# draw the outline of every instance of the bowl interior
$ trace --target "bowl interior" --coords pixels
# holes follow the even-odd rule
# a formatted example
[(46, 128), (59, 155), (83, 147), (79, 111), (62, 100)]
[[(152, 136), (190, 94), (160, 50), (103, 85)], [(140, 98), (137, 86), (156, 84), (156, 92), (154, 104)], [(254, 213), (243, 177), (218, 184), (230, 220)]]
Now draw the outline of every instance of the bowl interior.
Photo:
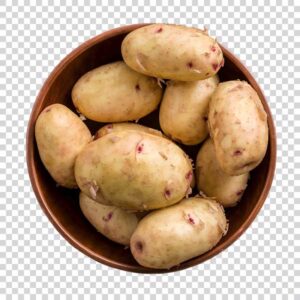
[[(71, 53), (54, 71), (46, 82), (36, 101), (29, 124), (27, 140), (27, 157), (29, 171), (34, 190), (42, 207), (52, 222), (59, 231), (69, 242), (89, 256), (105, 264), (130, 271), (143, 272), (157, 272), (159, 271), (145, 268), (138, 265), (131, 255), (129, 249), (110, 241), (97, 232), (84, 217), (79, 208), (78, 190), (69, 190), (58, 187), (49, 175), (41, 162), (34, 137), (34, 127), (37, 116), (47, 106), (53, 103), (61, 103), (76, 111), (71, 100), (71, 90), (76, 81), (86, 72), (101, 65), (119, 60), (121, 60), (120, 46), (123, 39), (127, 33), (139, 25), (134, 25), (110, 31), (87, 42)], [(237, 206), (226, 210), (226, 215), (230, 224), (228, 233), (215, 248), (201, 256), (190, 260), (171, 270), (183, 269), (201, 262), (213, 256), (225, 248), (241, 235), (243, 231), (247, 228), (263, 203), (267, 193), (266, 188), (267, 182), (273, 174), (270, 167), (271, 155), (271, 144), (270, 142), (266, 155), (262, 163), (253, 171), (243, 198)], [(272, 119), (266, 102), (258, 86), (252, 77), (237, 59), (224, 48), (225, 65), (219, 73), (221, 81), (236, 79), (248, 80), (257, 91), (269, 116), (269, 122), (270, 134), (273, 129)], [(160, 129), (158, 119), (158, 110), (140, 120), (139, 123), (154, 128)], [(194, 161), (200, 146), (180, 146), (185, 150)], [(103, 124), (87, 120), (86, 122), (92, 133), (99, 129)]]

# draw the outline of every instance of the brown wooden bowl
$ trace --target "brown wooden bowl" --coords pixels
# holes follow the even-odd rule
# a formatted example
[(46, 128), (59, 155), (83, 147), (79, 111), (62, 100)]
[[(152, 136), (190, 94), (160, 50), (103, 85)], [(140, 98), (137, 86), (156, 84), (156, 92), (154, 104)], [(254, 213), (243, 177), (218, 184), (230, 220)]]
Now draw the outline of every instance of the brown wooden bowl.
[[(121, 43), (126, 34), (146, 24), (137, 24), (114, 29), (99, 35), (89, 40), (70, 53), (54, 70), (44, 84), (35, 102), (28, 126), (27, 137), (27, 162), (30, 177), (35, 194), (42, 208), (56, 229), (63, 235), (65, 239), (82, 252), (99, 262), (110, 266), (128, 271), (144, 273), (158, 273), (178, 271), (201, 263), (221, 252), (241, 236), (255, 218), (262, 206), (270, 189), (274, 173), (276, 158), (276, 139), (275, 130), (270, 110), (263, 94), (257, 83), (244, 65), (231, 53), (226, 48), (222, 47), (225, 58), (225, 65), (219, 73), (221, 81), (239, 79), (248, 81), (257, 92), (268, 115), (269, 137), (269, 143), (267, 152), (263, 161), (256, 169), (251, 172), (251, 178), (243, 198), (237, 206), (226, 210), (226, 215), (230, 224), (228, 233), (215, 247), (206, 253), (183, 263), (169, 270), (158, 270), (146, 268), (139, 265), (131, 255), (130, 250), (109, 240), (96, 231), (88, 222), (80, 211), (78, 198), (79, 190), (69, 190), (58, 187), (48, 173), (41, 162), (36, 145), (34, 130), (37, 117), (46, 106), (55, 103), (61, 103), (66, 105), (75, 112), (71, 99), (71, 90), (76, 81), (86, 72), (98, 66), (122, 59), (120, 49)], [(140, 120), (140, 123), (159, 129), (158, 114), (157, 111)], [(191, 147), (181, 146), (195, 160), (199, 145)], [(87, 124), (93, 134), (102, 124), (87, 120)]]

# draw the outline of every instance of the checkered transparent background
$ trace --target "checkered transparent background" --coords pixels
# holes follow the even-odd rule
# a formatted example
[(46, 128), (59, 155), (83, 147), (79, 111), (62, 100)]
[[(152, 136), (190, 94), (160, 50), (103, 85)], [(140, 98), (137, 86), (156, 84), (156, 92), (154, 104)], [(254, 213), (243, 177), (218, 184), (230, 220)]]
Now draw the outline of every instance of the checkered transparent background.
[[(37, 1), (0, 1), (0, 206), (0, 295), (28, 296), (43, 295), (50, 298), (54, 296), (73, 298), (77, 296), (90, 295), (106, 298), (114, 296), (118, 299), (141, 297), (159, 300), (162, 296), (179, 299), (179, 294), (192, 300), (201, 297), (224, 298), (228, 295), (250, 299), (258, 294), (260, 299), (273, 299), (286, 295), (285, 299), (300, 299), (300, 158), (300, 1), (289, 1), (290, 5), (274, 6), (268, 1), (239, 1), (239, 5), (226, 1), (97, 1), (83, 2), (45, 1), (43, 6)], [(63, 57), (85, 40), (108, 29), (128, 23), (159, 22), (179, 23), (201, 27), (205, 24), (214, 36), (237, 55), (248, 66), (263, 89), (271, 107), (277, 127), (278, 153), (276, 176), (270, 194), (261, 212), (247, 232), (231, 247), (206, 263), (180, 272), (163, 275), (139, 275), (113, 269), (95, 262), (72, 247), (58, 234), (40, 208), (32, 191), (25, 162), (25, 134), (30, 112), (38, 92), (47, 76)]]

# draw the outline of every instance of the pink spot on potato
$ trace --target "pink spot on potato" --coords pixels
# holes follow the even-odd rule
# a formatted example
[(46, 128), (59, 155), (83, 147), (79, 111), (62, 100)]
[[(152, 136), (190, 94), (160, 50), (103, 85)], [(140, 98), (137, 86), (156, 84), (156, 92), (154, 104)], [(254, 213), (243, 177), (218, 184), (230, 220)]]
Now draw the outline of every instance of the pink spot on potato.
[(157, 33), (161, 33), (163, 30), (163, 28), (162, 27), (158, 28), (155, 32)]
[(212, 66), (213, 70), (216, 71), (218, 69), (219, 65), (215, 63), (213, 63)]
[(193, 67), (193, 63), (192, 62), (188, 62), (187, 65), (188, 68), (192, 68)]
[(195, 225), (195, 221), (190, 214), (187, 214), (187, 219), (190, 224)]
[(165, 198), (169, 198), (171, 195), (171, 190), (167, 188), (166, 188), (164, 192), (164, 194)]
[(99, 137), (100, 139), (99, 132), (97, 131), (94, 136), (94, 140), (97, 140)]
[(185, 178), (189, 181), (187, 182), (191, 182), (193, 177), (193, 173), (194, 172), (190, 171), (185, 175)]
[(136, 152), (138, 153), (142, 153), (144, 148), (144, 144), (138, 144), (136, 148)]
[(216, 48), (213, 44), (211, 47), (211, 51), (214, 52), (216, 51)]
[(141, 253), (143, 250), (144, 246), (142, 242), (141, 241), (137, 241), (135, 244), (135, 248), (138, 253)]
[(236, 150), (233, 152), (233, 156), (238, 156), (242, 155), (242, 150)]
[(245, 189), (243, 189), (239, 190), (236, 194), (237, 196), (241, 196), (243, 194), (244, 190)]
[(109, 212), (106, 217), (105, 215), (102, 219), (106, 222), (109, 222), (107, 221), (111, 220), (112, 216), (113, 216), (113, 212)]

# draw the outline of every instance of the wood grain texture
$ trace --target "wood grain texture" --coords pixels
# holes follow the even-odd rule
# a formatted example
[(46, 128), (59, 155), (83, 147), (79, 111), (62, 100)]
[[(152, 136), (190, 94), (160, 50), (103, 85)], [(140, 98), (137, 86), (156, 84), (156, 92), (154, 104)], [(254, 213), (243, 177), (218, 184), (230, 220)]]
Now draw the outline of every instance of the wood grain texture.
[[(89, 40), (70, 53), (54, 70), (44, 84), (33, 107), (27, 130), (27, 141), (26, 145), (28, 169), (33, 189), (43, 210), (57, 230), (63, 235), (65, 239), (82, 252), (99, 262), (110, 266), (128, 271), (143, 273), (160, 273), (178, 271), (201, 263), (221, 252), (241, 236), (256, 217), (264, 202), (270, 189), (274, 174), (276, 159), (276, 135), (271, 113), (266, 100), (258, 84), (244, 65), (228, 50), (222, 47), (225, 59), (225, 65), (219, 73), (221, 81), (239, 79), (248, 81), (257, 92), (268, 116), (269, 136), (269, 143), (266, 155), (262, 163), (252, 172), (248, 187), (240, 203), (234, 208), (226, 209), (226, 214), (229, 221), (229, 230), (226, 236), (222, 238), (218, 245), (207, 253), (183, 263), (179, 266), (168, 270), (159, 270), (149, 269), (138, 265), (131, 255), (129, 249), (110, 241), (96, 231), (84, 217), (79, 208), (78, 191), (61, 188), (56, 185), (42, 164), (38, 153), (34, 133), (35, 122), (38, 116), (45, 107), (53, 103), (61, 103), (66, 105), (75, 112), (71, 99), (71, 90), (76, 81), (86, 72), (101, 65), (121, 59), (120, 45), (126, 34), (146, 24), (137, 24), (114, 29), (99, 35)], [(142, 119), (139, 123), (159, 129), (158, 110)], [(198, 146), (181, 146), (195, 160), (199, 148)], [(92, 121), (85, 122), (93, 133), (103, 125)]]

